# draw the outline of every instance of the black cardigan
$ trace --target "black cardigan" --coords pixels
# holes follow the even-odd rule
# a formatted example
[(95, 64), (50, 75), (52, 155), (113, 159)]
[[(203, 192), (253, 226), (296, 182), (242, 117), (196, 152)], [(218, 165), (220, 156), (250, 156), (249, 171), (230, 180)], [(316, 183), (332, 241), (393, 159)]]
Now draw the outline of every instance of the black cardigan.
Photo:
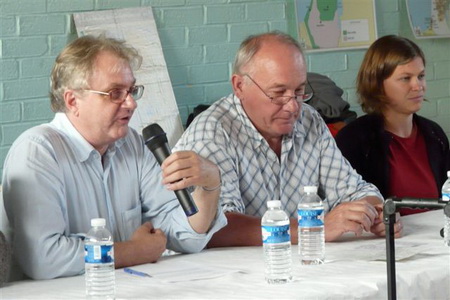
[[(389, 176), (390, 172), (388, 159), (389, 151), (389, 145), (392, 139), (392, 135), (385, 131), (382, 117), (374, 114), (370, 114), (361, 117), (342, 128), (336, 137), (337, 144), (343, 154), (360, 175), (367, 181), (376, 185), (385, 198), (394, 195), (388, 195), (389, 187)], [(414, 114), (413, 119), (424, 138), (430, 166), (440, 195), (442, 186), (447, 178), (447, 170), (450, 170), (450, 151), (448, 138), (440, 126), (434, 122), (418, 115)]]

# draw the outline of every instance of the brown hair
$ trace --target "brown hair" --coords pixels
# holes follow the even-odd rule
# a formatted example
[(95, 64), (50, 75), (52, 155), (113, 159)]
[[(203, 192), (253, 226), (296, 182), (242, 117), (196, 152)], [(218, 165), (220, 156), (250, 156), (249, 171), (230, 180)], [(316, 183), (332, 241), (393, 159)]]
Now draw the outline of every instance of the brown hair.
[(128, 63), (132, 69), (138, 69), (142, 63), (142, 58), (135, 48), (126, 45), (124, 41), (120, 41), (112, 38), (108, 38), (103, 35), (96, 37), (88, 35), (76, 39), (66, 46), (56, 59), (50, 78), (50, 93), (51, 107), (54, 112), (65, 112), (64, 93), (66, 89), (84, 89), (89, 87), (88, 82), (94, 70), (95, 60), (100, 52), (105, 51), (111, 52)]
[(357, 92), (359, 96), (359, 102), (364, 112), (380, 114), (382, 109), (385, 98), (385, 93), (383, 85), (384, 80), (390, 77), (393, 73), (397, 66), (408, 63), (417, 57), (420, 57), (425, 65), (425, 57), (423, 52), (415, 43), (408, 39), (403, 37), (392, 35), (387, 35), (376, 40), (369, 48), (365, 55), (357, 76)]

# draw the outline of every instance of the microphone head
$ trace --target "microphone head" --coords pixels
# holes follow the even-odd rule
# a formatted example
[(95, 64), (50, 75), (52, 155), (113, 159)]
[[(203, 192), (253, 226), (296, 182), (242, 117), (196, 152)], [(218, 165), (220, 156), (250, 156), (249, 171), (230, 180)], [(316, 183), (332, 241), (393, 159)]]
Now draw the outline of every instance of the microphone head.
[(150, 149), (152, 151), (156, 148), (161, 146), (168, 142), (166, 135), (166, 134), (163, 130), (157, 123), (154, 123), (149, 125), (143, 129), (142, 133), (144, 140), (145, 143)]

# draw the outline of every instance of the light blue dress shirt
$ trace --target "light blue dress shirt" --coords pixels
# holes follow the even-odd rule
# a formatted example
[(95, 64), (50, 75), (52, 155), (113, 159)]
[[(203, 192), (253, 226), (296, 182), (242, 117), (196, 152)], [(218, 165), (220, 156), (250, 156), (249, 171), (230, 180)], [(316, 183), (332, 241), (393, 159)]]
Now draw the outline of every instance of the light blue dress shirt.
[(32, 278), (41, 279), (76, 275), (84, 272), (84, 249), (83, 241), (80, 237), (90, 229), (90, 219), (102, 217), (106, 219), (107, 227), (112, 233), (115, 241), (127, 241), (137, 228), (146, 221), (151, 221), (155, 228), (162, 228), (168, 239), (167, 248), (180, 252), (197, 252), (204, 248), (214, 232), (226, 225), (226, 219), (219, 208), (215, 223), (207, 234), (197, 234), (191, 227), (173, 192), (166, 190), (161, 181), (162, 177), (159, 165), (151, 152), (145, 146), (142, 138), (134, 129), (129, 129), (128, 135), (112, 144), (103, 156), (88, 143), (73, 126), (64, 113), (57, 113), (53, 121), (27, 130), (13, 144), (5, 160), (3, 179), (3, 194), (6, 210), (13, 232), (13, 249), (15, 257), (25, 273)]
[(307, 104), (302, 104), (300, 115), (291, 134), (283, 136), (281, 155), (280, 159), (249, 119), (242, 106), (240, 100), (233, 94), (216, 102), (194, 119), (175, 146), (176, 150), (192, 150), (216, 163), (219, 167), (222, 175), (221, 204), (225, 212), (238, 212), (261, 217), (267, 209), (267, 200), (280, 199), (284, 209), (290, 217), (297, 218), (297, 205), (302, 199), (304, 186), (313, 185), (318, 187), (318, 193), (324, 201), (326, 213), (341, 202), (356, 200), (368, 195), (382, 197), (377, 188), (372, 184), (366, 182), (351, 166), (341, 153), (322, 118), (316, 110)]

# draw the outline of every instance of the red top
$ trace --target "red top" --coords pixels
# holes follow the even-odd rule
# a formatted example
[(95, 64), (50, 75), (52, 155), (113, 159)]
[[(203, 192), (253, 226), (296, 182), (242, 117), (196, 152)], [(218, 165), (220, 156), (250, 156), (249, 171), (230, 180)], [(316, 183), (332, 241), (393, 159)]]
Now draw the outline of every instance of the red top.
[[(433, 174), (430, 167), (424, 139), (422, 134), (417, 129), (415, 123), (413, 129), (411, 136), (407, 138), (403, 138), (391, 133), (393, 137), (389, 147), (390, 151), (389, 163), (390, 165), (390, 195), (397, 197), (428, 198), (438, 198), (439, 194)], [(406, 215), (426, 211), (428, 209), (420, 209), (400, 208), (400, 215)]]

